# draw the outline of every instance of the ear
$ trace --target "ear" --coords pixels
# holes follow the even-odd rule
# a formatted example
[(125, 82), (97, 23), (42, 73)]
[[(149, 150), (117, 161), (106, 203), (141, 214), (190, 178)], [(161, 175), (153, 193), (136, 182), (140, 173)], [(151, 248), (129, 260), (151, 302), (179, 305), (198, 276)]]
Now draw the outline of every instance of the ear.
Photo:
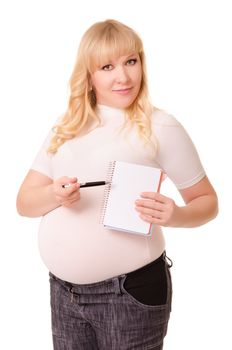
[(90, 93), (93, 89), (92, 84), (91, 82), (88, 82), (88, 90)]
[(92, 81), (90, 76), (88, 76), (88, 92), (91, 92), (93, 89)]

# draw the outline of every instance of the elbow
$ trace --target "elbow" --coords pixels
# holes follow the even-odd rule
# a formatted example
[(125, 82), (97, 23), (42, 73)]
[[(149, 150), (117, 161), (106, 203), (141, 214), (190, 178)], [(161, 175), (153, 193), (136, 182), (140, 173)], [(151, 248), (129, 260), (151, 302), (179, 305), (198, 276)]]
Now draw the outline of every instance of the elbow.
[(216, 218), (219, 212), (218, 201), (218, 199), (215, 205), (214, 213), (214, 217), (212, 218)]
[(211, 220), (215, 219), (217, 216), (219, 212), (218, 199), (216, 195), (215, 194), (214, 199), (212, 204), (211, 215)]
[(24, 209), (24, 206), (21, 199), (19, 195), (17, 197), (16, 203), (16, 207), (17, 213), (21, 216), (27, 216)]
[(33, 205), (33, 201), (31, 201), (29, 197), (22, 195), (24, 194), (19, 193), (16, 200), (16, 209), (18, 214), (23, 217), (34, 218), (40, 217), (46, 214), (46, 212), (42, 212), (42, 210)]
[(16, 208), (17, 212), (20, 216), (27, 217), (31, 217), (30, 212), (31, 212), (30, 208), (30, 204), (29, 206), (28, 204), (20, 193), (19, 193), (16, 200)]
[(218, 205), (218, 201), (217, 196), (213, 195), (214, 196), (209, 196), (211, 197), (210, 202), (208, 205), (208, 207), (205, 213), (205, 217), (202, 222), (201, 225), (203, 225), (213, 220), (217, 217), (219, 210)]

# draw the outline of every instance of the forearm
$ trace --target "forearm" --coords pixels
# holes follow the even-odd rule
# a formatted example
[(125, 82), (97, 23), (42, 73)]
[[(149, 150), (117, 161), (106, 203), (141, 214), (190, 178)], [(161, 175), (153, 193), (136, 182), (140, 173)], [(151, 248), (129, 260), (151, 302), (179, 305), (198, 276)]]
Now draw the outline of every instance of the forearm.
[(174, 221), (174, 227), (196, 227), (204, 224), (216, 217), (218, 210), (218, 203), (216, 195), (204, 195), (200, 197), (194, 199), (184, 206), (176, 208), (176, 217)]
[(32, 186), (26, 189), (22, 189), (19, 193), (17, 199), (17, 209), (19, 214), (23, 216), (32, 217), (37, 217), (42, 216), (61, 205), (56, 198), (54, 192), (52, 188), (52, 184), (48, 185), (35, 187), (36, 186)]

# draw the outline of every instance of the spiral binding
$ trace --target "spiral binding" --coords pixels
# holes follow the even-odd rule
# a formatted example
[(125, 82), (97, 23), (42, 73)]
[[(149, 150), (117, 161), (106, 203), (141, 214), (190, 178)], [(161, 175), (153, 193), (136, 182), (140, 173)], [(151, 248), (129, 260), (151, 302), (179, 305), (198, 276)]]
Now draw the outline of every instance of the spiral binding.
[(106, 180), (106, 181), (110, 183), (106, 186), (105, 186), (103, 198), (101, 206), (100, 223), (101, 224), (103, 224), (107, 207), (107, 205), (112, 184), (112, 180), (115, 168), (116, 162), (117, 161), (113, 161), (109, 163), (107, 171)]

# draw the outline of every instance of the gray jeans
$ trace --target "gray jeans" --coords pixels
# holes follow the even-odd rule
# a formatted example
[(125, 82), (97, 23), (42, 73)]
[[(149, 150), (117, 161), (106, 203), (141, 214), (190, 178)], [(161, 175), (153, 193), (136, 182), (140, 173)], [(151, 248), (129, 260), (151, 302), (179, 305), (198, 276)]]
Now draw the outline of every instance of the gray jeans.
[(163, 349), (163, 341), (166, 334), (171, 309), (172, 289), (170, 270), (171, 266), (168, 261), (165, 252), (162, 256), (165, 262), (164, 267), (166, 273), (167, 287), (166, 293), (167, 297), (166, 303), (161, 305), (148, 305), (142, 303), (129, 293), (124, 287), (124, 283), (128, 275), (122, 275), (96, 283), (83, 285), (72, 284), (59, 279), (50, 273), (51, 301), (53, 342), (54, 350), (141, 350), (150, 349), (159, 350)]

